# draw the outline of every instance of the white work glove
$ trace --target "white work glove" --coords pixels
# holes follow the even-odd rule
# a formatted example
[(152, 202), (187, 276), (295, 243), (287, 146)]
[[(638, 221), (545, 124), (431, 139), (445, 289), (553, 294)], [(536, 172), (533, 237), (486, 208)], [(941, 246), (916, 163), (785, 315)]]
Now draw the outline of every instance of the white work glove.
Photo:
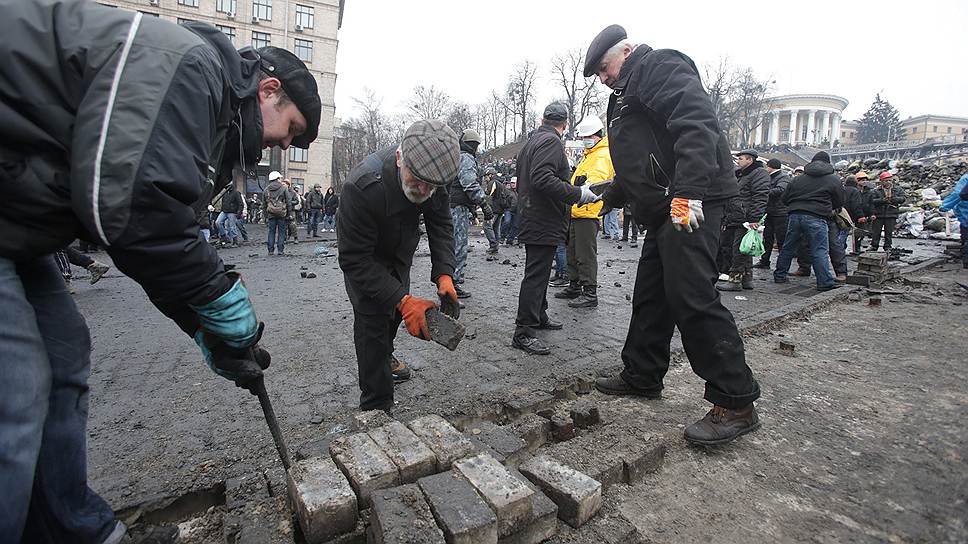
[(581, 196), (578, 203), (580, 205), (588, 204), (600, 200), (601, 196), (597, 195), (591, 190), (590, 186), (586, 184), (580, 187), (581, 191)]
[(675, 229), (680, 231), (684, 230), (689, 233), (699, 229), (704, 222), (704, 217), (702, 207), (702, 201), (679, 198), (673, 198), (671, 203), (670, 214), (671, 220)]

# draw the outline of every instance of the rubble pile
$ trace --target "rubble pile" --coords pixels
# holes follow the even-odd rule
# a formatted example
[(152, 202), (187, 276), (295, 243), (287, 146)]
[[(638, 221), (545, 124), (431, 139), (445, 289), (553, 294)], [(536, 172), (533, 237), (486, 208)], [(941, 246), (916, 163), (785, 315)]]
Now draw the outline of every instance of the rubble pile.
[(915, 160), (893, 160), (872, 158), (864, 160), (857, 160), (847, 165), (840, 173), (845, 176), (865, 169), (869, 178), (876, 180), (883, 171), (890, 171), (895, 183), (907, 193), (907, 203), (899, 209), (901, 213), (896, 224), (896, 235), (904, 237), (960, 240), (958, 221), (939, 211), (942, 199), (953, 190), (959, 179), (968, 172), (968, 161), (959, 161), (941, 165), (927, 165)]

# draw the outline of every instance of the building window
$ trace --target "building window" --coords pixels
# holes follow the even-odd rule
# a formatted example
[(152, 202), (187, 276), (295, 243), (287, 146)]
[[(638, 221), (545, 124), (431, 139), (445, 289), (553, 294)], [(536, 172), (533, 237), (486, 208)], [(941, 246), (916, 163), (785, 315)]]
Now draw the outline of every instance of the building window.
[(301, 60), (305, 62), (312, 62), (313, 44), (312, 40), (295, 39), (294, 54)]
[(234, 46), (235, 42), (236, 32), (234, 27), (219, 25), (215, 24), (216, 28), (226, 35), (233, 44)]
[(314, 26), (314, 7), (296, 4), (296, 25), (306, 29), (312, 29)]
[(257, 18), (261, 20), (270, 21), (272, 13), (272, 0), (253, 0), (253, 7), (252, 11), (253, 17)]
[(252, 34), (252, 47), (257, 49), (271, 45), (271, 35), (268, 33), (253, 31)]
[(199, 4), (198, 0), (178, 0), (177, 2), (179, 6), (180, 5), (197, 8)]
[(296, 147), (290, 147), (290, 161), (300, 163), (304, 163), (308, 162), (308, 150)]
[(177, 23), (178, 25), (182, 25), (187, 23), (196, 22), (192, 19), (182, 18), (177, 18)]
[(913, 127), (912, 130), (912, 134), (916, 134), (918, 130), (918, 127)]
[(933, 130), (932, 131), (933, 133), (937, 133), (938, 132), (938, 128), (937, 126), (933, 126)]
[(236, 0), (216, 0), (216, 11), (224, 13), (236, 13)]
[(948, 126), (950, 127), (947, 127), (947, 134), (951, 134), (952, 132), (952, 127)]

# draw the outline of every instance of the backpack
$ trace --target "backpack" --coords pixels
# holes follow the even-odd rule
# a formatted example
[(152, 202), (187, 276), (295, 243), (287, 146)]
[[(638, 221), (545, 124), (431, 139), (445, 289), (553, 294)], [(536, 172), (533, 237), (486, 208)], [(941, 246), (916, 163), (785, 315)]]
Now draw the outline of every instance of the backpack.
[(275, 197), (271, 197), (267, 199), (267, 212), (271, 217), (280, 218), (286, 217), (288, 213), (287, 199), (287, 195), (285, 191), (282, 191), (281, 194)]

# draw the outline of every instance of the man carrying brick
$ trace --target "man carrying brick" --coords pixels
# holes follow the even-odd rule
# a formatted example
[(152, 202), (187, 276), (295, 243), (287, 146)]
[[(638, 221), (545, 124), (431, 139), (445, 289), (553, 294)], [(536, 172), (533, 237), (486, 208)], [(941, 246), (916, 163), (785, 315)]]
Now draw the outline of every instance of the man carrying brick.
[(589, 45), (583, 75), (596, 76), (614, 91), (609, 100), (607, 127), (616, 182), (602, 195), (606, 207), (619, 208), (631, 201), (636, 221), (647, 227), (636, 277), (628, 336), (621, 356), (625, 366), (621, 374), (596, 380), (596, 388), (607, 394), (660, 398), (670, 361), (670, 344), (675, 328), (679, 328), (684, 347), (694, 371), (706, 381), (705, 398), (715, 405), (705, 417), (685, 429), (686, 440), (703, 445), (726, 443), (760, 426), (753, 403), (761, 392), (745, 360), (744, 346), (731, 313), (723, 306), (714, 285), (717, 274), (715, 257), (727, 200), (738, 193), (729, 148), (693, 61), (676, 50), (656, 50), (630, 42), (623, 27), (613, 24), (602, 31)]
[(431, 301), (410, 295), (410, 269), (420, 236), (418, 224), (423, 215), (431, 256), (431, 278), (437, 285), (439, 298), (448, 297), (457, 305), (457, 295), (453, 281), (455, 266), (453, 228), (446, 185), (457, 177), (459, 161), (458, 136), (439, 120), (420, 120), (409, 127), (400, 145), (382, 150), (369, 156), (351, 171), (342, 191), (337, 224), (339, 264), (344, 274), (345, 287), (354, 311), (354, 339), (358, 362), (361, 410), (392, 410), (394, 383), (411, 378), (411, 370), (393, 355), (396, 332), (403, 319), (410, 334), (425, 341), (431, 338), (424, 312), (437, 305)]

